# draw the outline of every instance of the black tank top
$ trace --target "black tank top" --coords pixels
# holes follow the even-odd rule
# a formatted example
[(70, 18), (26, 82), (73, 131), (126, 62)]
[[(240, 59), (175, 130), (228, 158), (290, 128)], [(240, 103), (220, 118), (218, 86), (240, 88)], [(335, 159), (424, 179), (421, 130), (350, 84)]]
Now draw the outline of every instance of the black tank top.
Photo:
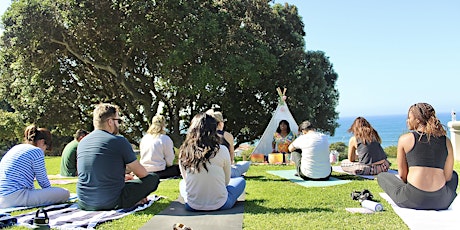
[(446, 136), (436, 137), (430, 136), (429, 142), (426, 134), (422, 134), (420, 139), (420, 134), (416, 132), (412, 131), (411, 133), (415, 136), (415, 143), (413, 147), (410, 151), (406, 153), (406, 157), (407, 161), (409, 167), (414, 166), (419, 166), (444, 169), (444, 168), (448, 152), (446, 144)]
[(364, 164), (369, 165), (387, 158), (386, 154), (378, 141), (373, 141), (369, 143), (365, 144), (360, 140), (357, 139), (357, 152), (358, 154), (359, 162)]
[(228, 141), (226, 141), (226, 139), (224, 137), (224, 132), (226, 131), (221, 130), (217, 130), (217, 133), (220, 138), (220, 144), (221, 144), (227, 147), (227, 149), (230, 149), (230, 145)]

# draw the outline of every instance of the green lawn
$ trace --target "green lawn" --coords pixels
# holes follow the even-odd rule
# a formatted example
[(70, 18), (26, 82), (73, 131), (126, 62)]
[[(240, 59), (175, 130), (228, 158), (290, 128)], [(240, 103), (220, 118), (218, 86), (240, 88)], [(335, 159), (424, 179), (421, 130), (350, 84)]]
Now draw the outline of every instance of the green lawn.
[[(247, 182), (243, 229), (356, 229), (408, 229), (401, 219), (394, 212), (388, 203), (378, 195), (382, 190), (378, 185), (376, 180), (367, 180), (352, 176), (333, 173), (334, 178), (353, 180), (351, 183), (328, 187), (313, 187), (307, 188), (265, 172), (269, 170), (276, 170), (293, 169), (295, 166), (261, 165), (252, 165), (246, 176)], [(137, 229), (144, 225), (148, 220), (168, 206), (170, 202), (176, 199), (179, 193), (178, 187), (179, 179), (162, 181), (155, 194), (168, 197), (157, 202), (145, 210), (111, 222), (99, 225), (97, 229)], [(362, 190), (367, 188), (374, 194), (374, 198), (383, 204), (385, 211), (372, 214), (353, 214), (346, 211), (346, 207), (360, 207), (359, 202), (351, 199), (350, 193), (355, 190)], [(60, 157), (46, 157), (46, 163), (48, 174), (59, 174)], [(75, 184), (61, 185), (75, 193)], [(456, 162), (455, 170), (460, 172), (460, 162)], [(396, 159), (390, 159), (393, 163)], [(392, 168), (396, 169), (394, 164)], [(14, 212), (17, 214), (22, 212)]]

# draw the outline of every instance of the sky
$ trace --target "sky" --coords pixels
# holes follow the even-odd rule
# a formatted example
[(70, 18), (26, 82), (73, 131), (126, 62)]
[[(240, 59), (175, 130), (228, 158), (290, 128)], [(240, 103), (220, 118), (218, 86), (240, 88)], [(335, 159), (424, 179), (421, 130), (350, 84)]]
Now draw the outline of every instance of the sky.
[[(406, 114), (410, 105), (419, 102), (426, 102), (432, 105), (438, 113), (449, 113), (453, 110), (460, 111), (460, 15), (460, 1), (456, 0), (389, 0), (383, 1), (355, 0), (274, 0), (275, 3), (295, 5), (304, 22), (306, 50), (323, 51), (329, 59), (339, 77), (336, 86), (339, 92), (339, 103), (336, 109), (341, 117), (401, 114)], [(9, 7), (10, 0), (0, 0), (0, 15)], [(289, 97), (289, 88), (286, 95)]]

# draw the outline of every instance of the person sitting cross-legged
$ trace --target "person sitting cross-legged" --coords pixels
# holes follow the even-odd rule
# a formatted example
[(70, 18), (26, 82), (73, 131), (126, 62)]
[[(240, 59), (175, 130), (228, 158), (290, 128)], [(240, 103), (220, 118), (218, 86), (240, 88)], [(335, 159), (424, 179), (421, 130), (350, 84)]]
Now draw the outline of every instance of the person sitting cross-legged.
[[(77, 161), (78, 179), (77, 186), (78, 204), (80, 209), (92, 211), (99, 210), (110, 210), (133, 207), (137, 204), (141, 204), (147, 202), (147, 196), (152, 192), (156, 190), (159, 184), (159, 176), (154, 173), (149, 174), (139, 162), (129, 142), (123, 137), (118, 135), (120, 125), (122, 120), (119, 114), (119, 107), (114, 105), (104, 103), (96, 106), (93, 115), (93, 124), (95, 129), (80, 142), (77, 151)], [(139, 179), (131, 180), (125, 182), (125, 172), (126, 168), (135, 174)]]

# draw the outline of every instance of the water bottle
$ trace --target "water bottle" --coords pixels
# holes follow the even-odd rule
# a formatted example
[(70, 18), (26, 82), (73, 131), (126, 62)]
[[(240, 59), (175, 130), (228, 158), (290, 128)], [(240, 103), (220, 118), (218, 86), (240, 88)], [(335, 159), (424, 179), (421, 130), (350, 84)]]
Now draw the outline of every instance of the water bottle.
[[(46, 211), (42, 208), (43, 209), (38, 209), (34, 218), (33, 219), (33, 229), (47, 230), (50, 229), (49, 223), (49, 219)], [(40, 213), (43, 213), (44, 216), (41, 216)]]
[(383, 211), (383, 205), (379, 203), (369, 200), (363, 200), (361, 203), (362, 207), (369, 209), (373, 211), (378, 212)]
[(453, 109), (451, 112), (451, 119), (452, 121), (456, 121), (456, 113)]

